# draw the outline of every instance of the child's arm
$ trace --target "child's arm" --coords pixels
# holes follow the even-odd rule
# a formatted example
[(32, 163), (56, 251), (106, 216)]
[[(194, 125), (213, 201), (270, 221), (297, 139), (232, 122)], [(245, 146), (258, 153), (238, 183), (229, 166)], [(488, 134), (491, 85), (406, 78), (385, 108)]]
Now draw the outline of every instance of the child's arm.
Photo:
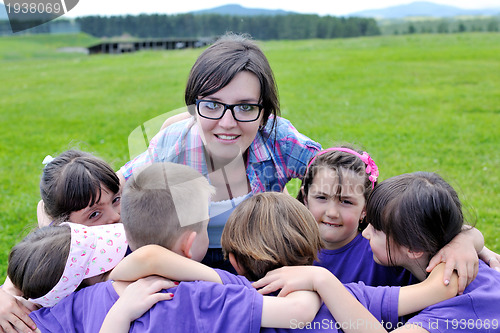
[[(159, 275), (168, 278), (180, 281), (189, 281), (200, 280), (219, 283), (223, 283), (217, 272), (211, 268), (200, 263), (177, 254), (158, 245), (147, 245), (136, 250), (122, 260), (114, 269), (110, 275), (110, 279), (117, 281), (134, 281), (140, 278), (151, 275)], [(274, 297), (265, 296), (262, 323), (266, 327), (276, 327), (289, 328), (292, 320), (304, 322), (312, 321), (320, 307), (321, 303), (317, 294), (312, 292), (301, 292), (290, 295), (290, 297), (278, 299)]]
[[(172, 299), (173, 294), (160, 292), (161, 290), (170, 288), (175, 285), (170, 281), (158, 276), (150, 276), (127, 285), (121, 285), (116, 289), (121, 290), (119, 299), (112, 307), (108, 313), (100, 329), (100, 333), (105, 333), (110, 332), (114, 333), (129, 332), (131, 322), (140, 317), (155, 304), (160, 301)], [(122, 281), (115, 284), (125, 284)]]
[(152, 275), (159, 275), (171, 279), (181, 281), (189, 281), (200, 280), (221, 283), (223, 282), (215, 270), (198, 262), (179, 255), (163, 247), (156, 245), (148, 245), (140, 248), (133, 252), (122, 260), (113, 270), (110, 275), (110, 279), (117, 281), (134, 281)]
[[(258, 288), (263, 287), (259, 292), (266, 293), (281, 289), (280, 295), (286, 295), (292, 291), (297, 290), (313, 290), (317, 292), (328, 308), (335, 319), (340, 325), (345, 333), (356, 332), (387, 332), (382, 325), (344, 286), (336, 277), (323, 267), (315, 266), (299, 266), (293, 267), (289, 266), (278, 269), (268, 273), (264, 278), (254, 283), (254, 287)], [(361, 328), (356, 325), (348, 325), (353, 322), (362, 322)]]
[[(258, 292), (267, 293), (281, 289), (280, 295), (287, 295), (290, 291), (299, 290), (315, 290), (320, 296), (327, 306), (335, 320), (340, 323), (361, 322), (363, 327), (358, 330), (352, 328), (356, 332), (386, 332), (384, 328), (372, 314), (354, 298), (337, 278), (327, 270), (321, 267), (303, 266), (305, 267), (284, 267), (269, 273), (262, 279), (252, 284), (257, 288), (264, 287)], [(458, 288), (458, 277), (454, 273), (448, 286), (444, 286), (440, 281), (444, 270), (444, 264), (437, 267), (426, 280), (418, 284), (401, 288), (398, 301), (398, 315), (402, 316), (419, 311), (427, 307), (455, 296)], [(345, 332), (351, 332), (350, 325), (341, 325), (348, 328)]]
[(496, 270), (500, 272), (500, 255), (496, 253), (489, 249), (485, 246), (478, 254), (480, 259), (487, 263), (491, 268)]
[(426, 270), (430, 273), (438, 264), (442, 262), (446, 263), (443, 280), (446, 285), (449, 282), (454, 270), (458, 272), (459, 294), (462, 294), (466, 286), (473, 281), (477, 274), (478, 270), (478, 255), (484, 247), (484, 237), (480, 231), (465, 225), (463, 231), (458, 235), (438, 252), (431, 260)]
[(306, 291), (295, 291), (284, 297), (264, 296), (261, 323), (261, 327), (284, 328), (291, 328), (292, 323), (307, 323), (312, 321), (315, 317), (322, 303), (322, 302), (319, 296), (316, 292)]
[(458, 275), (454, 272), (451, 277), (448, 285), (443, 285), (442, 281), (442, 277), (446, 268), (444, 262), (435, 267), (428, 277), (423, 281), (417, 284), (401, 287), (399, 295), (398, 310), (398, 316), (404, 316), (419, 311), (420, 311), (429, 306), (451, 298), (457, 295), (458, 291)]

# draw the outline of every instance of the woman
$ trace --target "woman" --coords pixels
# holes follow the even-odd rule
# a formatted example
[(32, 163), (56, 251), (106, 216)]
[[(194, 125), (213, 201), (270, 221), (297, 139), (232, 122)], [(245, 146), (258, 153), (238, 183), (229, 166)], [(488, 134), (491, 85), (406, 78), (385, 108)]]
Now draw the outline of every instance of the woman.
[(185, 93), (185, 100), (190, 116), (163, 129), (151, 140), (148, 150), (125, 165), (118, 173), (122, 180), (129, 178), (137, 169), (154, 162), (167, 161), (189, 165), (207, 177), (216, 190), (210, 206), (209, 236), (210, 240), (209, 250), (203, 262), (209, 266), (233, 270), (228, 262), (223, 260), (220, 242), (220, 237), (228, 216), (239, 203), (256, 193), (270, 191), (283, 191), (287, 182), (293, 178), (300, 178), (304, 175), (308, 161), (320, 149), (320, 145), (298, 132), (289, 121), (279, 117), (279, 105), (277, 89), (271, 68), (263, 52), (246, 37), (230, 34), (224, 36), (202, 53), (191, 70)]

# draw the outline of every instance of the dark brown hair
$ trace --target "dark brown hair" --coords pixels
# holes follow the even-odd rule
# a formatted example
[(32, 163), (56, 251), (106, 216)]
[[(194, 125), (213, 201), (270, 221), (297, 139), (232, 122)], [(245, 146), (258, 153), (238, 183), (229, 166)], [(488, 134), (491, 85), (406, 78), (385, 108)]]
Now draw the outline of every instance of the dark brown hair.
[(106, 187), (115, 194), (120, 190), (120, 182), (116, 174), (110, 166), (104, 161), (89, 153), (75, 150), (68, 150), (61, 154), (52, 161), (46, 165), (43, 171), (40, 184), (40, 191), (46, 213), (52, 218), (56, 224), (62, 222), (67, 221), (71, 212), (78, 211), (86, 207), (99, 203), (102, 189), (101, 184)]
[(189, 108), (189, 112), (194, 116), (195, 110), (190, 107), (195, 104), (196, 99), (213, 94), (226, 86), (233, 79), (235, 75), (243, 71), (247, 71), (256, 75), (260, 83), (260, 102), (264, 106), (263, 124), (264, 126), (272, 113), (275, 117), (280, 114), (280, 110), (277, 87), (275, 81), (271, 68), (266, 57), (260, 48), (246, 36), (229, 33), (223, 36), (203, 52), (198, 58), (192, 68), (187, 83), (185, 93), (185, 103)]
[(303, 265), (311, 265), (317, 258), (317, 253), (323, 246), (316, 221), (307, 208), (295, 199), (286, 194), (275, 192), (267, 192), (257, 194), (238, 205), (228, 218), (221, 237), (221, 244), (226, 257), (232, 252), (239, 265), (245, 269), (247, 278), (252, 281), (260, 279), (270, 270), (284, 266)]
[(29, 298), (38, 298), (48, 293), (58, 282), (63, 274), (70, 250), (71, 236), (70, 228), (65, 225), (60, 226), (53, 226), (36, 229), (25, 237), (23, 240), (13, 247), (9, 255), (8, 276), (14, 285), (22, 292), (24, 297)]
[(451, 240), (460, 233), (464, 222), (461, 203), (456, 192), (442, 177), (435, 173), (425, 172), (415, 172), (415, 173), (399, 175), (385, 180), (375, 187), (367, 202), (367, 221), (377, 230), (384, 232), (387, 237), (387, 250), (390, 258), (391, 242), (404, 246), (413, 251), (420, 251), (434, 255)]

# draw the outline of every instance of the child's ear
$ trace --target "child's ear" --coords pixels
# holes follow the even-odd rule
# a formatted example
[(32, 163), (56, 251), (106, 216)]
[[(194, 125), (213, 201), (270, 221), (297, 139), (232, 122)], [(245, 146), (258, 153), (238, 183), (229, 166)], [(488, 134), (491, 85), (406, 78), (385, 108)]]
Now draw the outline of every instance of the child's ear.
[(304, 186), (301, 186), (300, 189), (300, 191), (302, 195), (304, 203), (304, 204), (307, 208), (308, 203), (307, 202), (307, 196), (305, 195)]
[(366, 207), (364, 207), (361, 213), (360, 217), (360, 221), (364, 221), (363, 220), (366, 216)]
[(424, 252), (420, 251), (414, 251), (407, 249), (406, 250), (406, 255), (411, 259), (417, 259), (423, 256)]
[(238, 275), (245, 275), (246, 271), (242, 266), (240, 266), (233, 253), (229, 253), (228, 257), (231, 264), (236, 271)]
[(191, 249), (195, 239), (196, 239), (197, 233), (194, 231), (189, 231), (184, 234), (180, 250), (184, 256), (191, 259), (192, 257)]

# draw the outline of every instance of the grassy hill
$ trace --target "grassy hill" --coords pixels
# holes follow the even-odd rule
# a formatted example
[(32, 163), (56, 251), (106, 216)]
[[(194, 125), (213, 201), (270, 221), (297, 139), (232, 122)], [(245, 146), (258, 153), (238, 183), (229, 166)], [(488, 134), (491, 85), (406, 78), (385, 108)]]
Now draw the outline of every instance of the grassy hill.
[[(500, 117), (498, 81), (500, 74), (500, 34), (465, 34), (388, 36), (330, 40), (278, 41), (261, 43), (273, 67), (280, 90), (283, 116), (291, 120), (299, 130), (327, 147), (339, 142), (351, 142), (363, 145), (379, 165), (382, 179), (406, 172), (421, 170), (439, 172), (457, 188), (469, 212), (468, 217), (483, 232), (488, 246), (500, 253), (500, 156), (498, 152), (500, 141)], [(48, 36), (44, 35), (0, 38), (0, 144), (0, 274), (5, 274), (9, 249), (36, 224), (36, 205), (39, 199), (38, 184), (43, 166), (41, 162), (47, 154), (55, 155), (73, 146), (92, 152), (108, 161), (117, 169), (129, 159), (127, 139), (133, 129), (152, 118), (183, 106), (183, 91), (190, 68), (202, 50), (196, 49), (142, 52), (130, 54), (89, 56), (56, 52), (61, 46), (88, 46), (96, 41), (87, 35)], [(295, 182), (291, 191), (297, 191)]]

